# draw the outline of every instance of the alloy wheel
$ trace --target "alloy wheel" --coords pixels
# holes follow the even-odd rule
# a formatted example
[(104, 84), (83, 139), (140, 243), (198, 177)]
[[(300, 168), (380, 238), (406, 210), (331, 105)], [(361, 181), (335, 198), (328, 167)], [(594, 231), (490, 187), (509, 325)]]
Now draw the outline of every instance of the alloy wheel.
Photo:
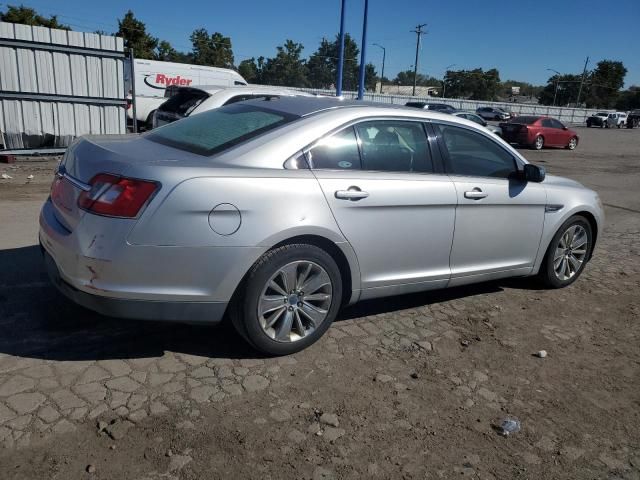
[(577, 139), (574, 137), (570, 139), (568, 146), (569, 149), (572, 150), (576, 148), (577, 144)]
[(580, 271), (585, 260), (588, 249), (588, 235), (584, 227), (578, 224), (573, 224), (561, 236), (554, 253), (553, 267), (556, 276), (559, 280), (564, 281), (571, 279)]
[(538, 150), (542, 149), (544, 144), (544, 140), (542, 136), (538, 136), (535, 141), (535, 146)]
[(319, 327), (326, 320), (332, 302), (333, 286), (329, 275), (326, 270), (315, 262), (307, 261), (295, 261), (283, 266), (274, 273), (266, 283), (259, 298), (257, 315), (264, 333), (272, 339), (281, 342), (294, 342), (306, 337)]

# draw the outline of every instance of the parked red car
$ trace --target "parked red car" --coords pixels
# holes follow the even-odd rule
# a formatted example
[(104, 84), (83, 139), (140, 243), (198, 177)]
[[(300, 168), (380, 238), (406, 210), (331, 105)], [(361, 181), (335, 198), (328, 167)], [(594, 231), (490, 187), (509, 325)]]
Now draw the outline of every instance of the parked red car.
[(575, 149), (579, 141), (579, 137), (577, 133), (567, 127), (555, 118), (543, 116), (521, 116), (499, 124), (503, 133), (503, 138), (506, 142), (529, 146), (539, 151), (546, 146), (563, 147), (571, 150)]

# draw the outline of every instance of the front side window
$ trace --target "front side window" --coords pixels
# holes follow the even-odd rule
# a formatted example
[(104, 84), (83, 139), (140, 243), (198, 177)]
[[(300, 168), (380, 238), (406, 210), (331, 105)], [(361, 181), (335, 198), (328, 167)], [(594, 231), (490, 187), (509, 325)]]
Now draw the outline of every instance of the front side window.
[(312, 166), (317, 169), (350, 170), (360, 169), (360, 157), (356, 138), (353, 127), (349, 127), (337, 133), (321, 139), (307, 152), (308, 159)]
[(564, 129), (564, 125), (559, 121), (555, 119), (550, 119), (552, 127), (552, 128), (559, 129)]
[(359, 139), (362, 158), (362, 169), (376, 171), (409, 172), (433, 172), (433, 166), (425, 132), (422, 124), (418, 122), (378, 120), (359, 123), (355, 127)]
[(447, 171), (454, 175), (507, 178), (517, 170), (517, 165), (515, 159), (509, 152), (492, 140), (481, 134), (468, 129), (453, 126), (433, 124), (439, 132), (447, 151)]

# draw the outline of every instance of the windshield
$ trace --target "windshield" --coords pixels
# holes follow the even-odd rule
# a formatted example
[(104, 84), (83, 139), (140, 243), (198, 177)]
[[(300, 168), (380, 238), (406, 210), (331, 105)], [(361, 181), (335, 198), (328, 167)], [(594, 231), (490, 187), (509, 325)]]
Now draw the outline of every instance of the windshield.
[(187, 117), (181, 120), (152, 131), (144, 136), (149, 140), (193, 153), (204, 155), (210, 155), (220, 152), (294, 120), (296, 116), (251, 105), (239, 104), (234, 104), (207, 111), (200, 114)]
[(516, 117), (509, 120), (509, 123), (513, 123), (530, 125), (536, 122), (541, 117), (531, 116), (519, 116), (521, 117)]

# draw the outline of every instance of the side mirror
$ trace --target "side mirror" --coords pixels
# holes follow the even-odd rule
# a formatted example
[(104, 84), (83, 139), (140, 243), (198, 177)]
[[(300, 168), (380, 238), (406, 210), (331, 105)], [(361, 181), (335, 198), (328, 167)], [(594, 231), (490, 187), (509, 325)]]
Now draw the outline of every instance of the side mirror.
[(567, 126), (563, 126), (563, 130), (568, 130), (568, 127)]
[(544, 167), (539, 166), (532, 164), (525, 164), (523, 174), (524, 172), (524, 177), (525, 181), (540, 183), (545, 179), (546, 173)]

